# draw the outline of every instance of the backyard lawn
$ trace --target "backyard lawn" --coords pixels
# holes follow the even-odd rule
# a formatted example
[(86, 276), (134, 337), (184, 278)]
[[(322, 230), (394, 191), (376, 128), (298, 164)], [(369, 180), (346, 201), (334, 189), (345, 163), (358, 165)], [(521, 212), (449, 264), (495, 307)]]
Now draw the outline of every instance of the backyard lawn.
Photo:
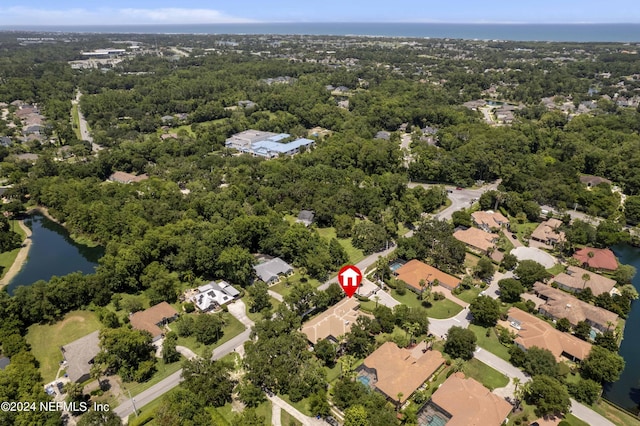
[(322, 237), (328, 242), (332, 239), (336, 238), (346, 252), (349, 258), (350, 263), (354, 264), (365, 258), (365, 256), (362, 250), (358, 249), (353, 246), (350, 237), (349, 239), (337, 238), (335, 228), (331, 227), (327, 228), (316, 228), (318, 234)]
[(154, 374), (148, 381), (139, 383), (137, 382), (128, 382), (123, 384), (127, 391), (130, 391), (132, 396), (137, 395), (163, 380), (180, 369), (185, 358), (181, 356), (180, 360), (170, 364), (165, 364), (162, 359), (157, 359), (156, 366), (157, 371)]
[[(284, 296), (288, 295), (290, 293), (292, 286), (301, 282), (303, 278), (298, 271), (292, 275), (288, 277), (283, 278), (280, 282), (274, 285), (269, 287), (269, 289)], [(323, 283), (315, 279), (307, 277), (304, 277), (315, 289)]]
[(509, 383), (509, 379), (503, 374), (474, 358), (468, 361), (463, 368), (463, 372), (468, 376), (478, 381), (491, 390), (505, 386)]
[(537, 227), (539, 224), (535, 222), (530, 222), (519, 224), (514, 220), (510, 222), (510, 229), (512, 233), (515, 233), (520, 241), (526, 241), (525, 235), (529, 236)]
[(52, 325), (47, 324), (43, 325), (37, 324), (29, 327), (26, 337), (27, 342), (31, 345), (31, 351), (40, 364), (40, 371), (43, 377), (45, 383), (54, 380), (59, 367), (59, 363), (63, 359), (60, 347), (70, 343), (95, 331), (100, 329), (101, 325), (94, 312), (85, 311), (73, 311), (65, 315), (64, 319)]
[[(19, 247), (15, 249), (7, 252), (0, 253), (0, 267), (2, 268), (0, 274), (2, 278), (9, 269), (15, 260), (21, 248)], [(19, 234), (22, 242), (25, 240), (26, 234), (18, 224), (18, 221), (14, 220), (10, 220), (10, 229)]]
[(245, 329), (243, 324), (230, 314), (225, 313), (224, 316), (226, 323), (225, 327), (223, 329), (223, 335), (218, 341), (210, 345), (204, 345), (201, 343), (197, 342), (194, 336), (183, 337), (179, 337), (177, 343), (178, 345), (187, 347), (200, 356), (205, 357), (211, 356), (211, 351), (217, 347), (230, 340), (244, 331)]
[(471, 324), (469, 327), (475, 334), (477, 338), (477, 345), (482, 348), (507, 361), (510, 359), (509, 352), (508, 348), (501, 343), (498, 339), (492, 328), (488, 338), (486, 335), (486, 328)]
[(456, 295), (456, 297), (468, 303), (471, 303), (474, 299), (478, 297), (479, 293), (483, 290), (479, 287), (472, 287), (471, 289), (465, 290), (460, 293), (461, 294)]
[[(424, 309), (427, 311), (429, 317), (436, 319), (442, 319), (449, 318), (458, 314), (463, 308), (463, 307), (448, 299), (444, 299), (439, 301), (432, 301), (432, 306), (429, 308), (424, 308), (418, 299), (416, 294), (411, 291), (407, 290), (405, 295), (398, 295), (394, 289), (391, 295), (398, 301), (410, 307)], [(436, 293), (437, 286), (434, 290)]]

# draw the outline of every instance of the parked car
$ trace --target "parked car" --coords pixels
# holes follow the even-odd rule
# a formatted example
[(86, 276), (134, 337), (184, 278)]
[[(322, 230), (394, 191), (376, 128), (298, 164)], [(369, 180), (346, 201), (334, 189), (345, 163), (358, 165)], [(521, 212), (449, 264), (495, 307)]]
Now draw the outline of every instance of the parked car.
[(339, 424), (336, 419), (331, 416), (327, 416), (326, 418), (325, 416), (325, 422), (331, 425), (332, 426), (339, 426)]
[(457, 188), (456, 186), (456, 190), (462, 190), (463, 188), (458, 186)]

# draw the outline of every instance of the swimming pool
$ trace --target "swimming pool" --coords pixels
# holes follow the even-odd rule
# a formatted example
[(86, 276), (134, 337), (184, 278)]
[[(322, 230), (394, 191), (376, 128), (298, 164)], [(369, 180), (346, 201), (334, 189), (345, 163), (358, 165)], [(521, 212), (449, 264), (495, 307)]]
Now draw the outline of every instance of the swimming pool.
[(370, 386), (370, 378), (366, 376), (358, 376), (357, 380), (359, 381), (363, 384), (368, 387)]

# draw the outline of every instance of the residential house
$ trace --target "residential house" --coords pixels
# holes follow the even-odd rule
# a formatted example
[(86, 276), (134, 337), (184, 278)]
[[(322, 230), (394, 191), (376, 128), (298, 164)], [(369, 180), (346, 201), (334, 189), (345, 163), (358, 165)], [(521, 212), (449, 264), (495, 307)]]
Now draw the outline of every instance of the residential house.
[(359, 310), (360, 306), (356, 298), (344, 298), (343, 300), (303, 324), (301, 331), (306, 335), (308, 340), (314, 345), (322, 340), (327, 339), (337, 342), (339, 337), (344, 335), (349, 332), (359, 316), (364, 315), (368, 315)]
[(509, 225), (509, 220), (503, 215), (499, 212), (494, 212), (490, 210), (488, 211), (477, 211), (472, 213), (471, 215), (473, 223), (479, 228), (487, 232), (494, 232), (499, 229), (506, 226), (507, 228)]
[(453, 290), (460, 285), (461, 280), (421, 261), (415, 259), (406, 263), (397, 269), (394, 273), (397, 279), (406, 283), (412, 291), (420, 293), (423, 289), (419, 283), (424, 280), (425, 287), (433, 285), (436, 280), (440, 286)]
[(15, 155), (18, 160), (26, 161), (34, 163), (38, 160), (39, 156), (38, 154), (26, 153)]
[(306, 227), (310, 226), (313, 222), (314, 218), (314, 212), (309, 210), (301, 210), (298, 215), (297, 220), (296, 218), (296, 223), (301, 223), (305, 225)]
[[(512, 409), (511, 404), (501, 397), (493, 393), (477, 381), (471, 378), (465, 378), (464, 373), (458, 372), (449, 377), (433, 394), (429, 402), (419, 415), (420, 419), (425, 413), (432, 420), (421, 424), (434, 424), (452, 426), (467, 426), (471, 425), (498, 426), (505, 422)], [(433, 422), (434, 417), (438, 417), (440, 421)]]
[(0, 356), (0, 370), (4, 370), (8, 365), (10, 365), (10, 357)]
[(553, 280), (560, 288), (570, 292), (577, 293), (588, 287), (592, 290), (593, 295), (598, 296), (604, 293), (610, 293), (616, 284), (615, 280), (611, 279), (590, 271), (574, 266), (569, 266), (565, 272), (554, 277)]
[(232, 286), (223, 280), (218, 283), (211, 281), (211, 282), (197, 288), (197, 293), (190, 298), (190, 299), (200, 311), (206, 312), (215, 309), (236, 299), (240, 293)]
[(288, 264), (281, 259), (276, 257), (254, 266), (253, 267), (254, 270), (259, 279), (268, 284), (273, 284), (279, 281), (281, 276), (287, 276), (293, 274), (293, 267)]
[(358, 380), (382, 393), (390, 400), (397, 404), (403, 404), (444, 364), (445, 360), (439, 351), (427, 350), (425, 341), (412, 348), (400, 348), (393, 342), (386, 342), (364, 360), (362, 365), (357, 369), (358, 375)]
[(7, 147), (11, 146), (12, 145), (12, 141), (10, 137), (6, 136), (1, 136), (0, 139), (0, 146)]
[(100, 351), (99, 340), (99, 331), (96, 331), (61, 347), (63, 357), (67, 364), (67, 368), (66, 372), (71, 382), (81, 383), (87, 380), (91, 377), (90, 372), (94, 359)]
[(378, 132), (377, 132), (374, 138), (374, 139), (385, 140), (390, 140), (391, 134), (390, 132), (386, 131), (380, 131)]
[(454, 232), (453, 236), (460, 241), (466, 244), (471, 249), (482, 254), (487, 254), (495, 248), (495, 244), (499, 237), (495, 234), (489, 233), (477, 228), (470, 228), (465, 230), (459, 230)]
[(548, 317), (555, 320), (566, 318), (574, 328), (580, 322), (585, 321), (594, 328), (602, 332), (609, 330), (617, 324), (618, 320), (618, 315), (607, 310), (590, 304), (579, 299), (563, 291), (544, 284), (539, 282), (535, 282), (533, 288), (534, 291), (545, 303), (539, 307), (539, 312)]
[(523, 350), (527, 350), (532, 347), (536, 347), (549, 350), (559, 362), (563, 357), (573, 361), (580, 361), (585, 359), (591, 350), (592, 345), (572, 335), (563, 332), (557, 329), (547, 322), (535, 316), (525, 312), (517, 308), (511, 307), (508, 312), (508, 317), (506, 326), (511, 326), (518, 336), (514, 339), (514, 343)]
[(130, 315), (130, 323), (135, 330), (148, 331), (151, 335), (154, 342), (163, 337), (163, 327), (178, 317), (178, 312), (170, 305), (166, 302), (162, 302), (143, 311), (140, 311)]
[(147, 174), (137, 175), (132, 174), (125, 172), (117, 171), (110, 175), (108, 179), (109, 181), (127, 184), (138, 182), (140, 182), (149, 178)]
[(589, 267), (594, 269), (610, 271), (614, 271), (619, 267), (614, 253), (609, 248), (601, 249), (589, 247), (585, 247), (574, 252), (573, 258), (579, 260), (583, 266)]
[(565, 241), (566, 240), (564, 232), (557, 229), (563, 224), (559, 219), (551, 218), (539, 224), (535, 230), (531, 233), (531, 239), (541, 242), (548, 245), (554, 245)]
[(612, 181), (602, 177), (591, 175), (581, 175), (579, 178), (580, 182), (584, 184), (588, 187), (594, 187), (603, 183), (610, 185), (612, 184)]

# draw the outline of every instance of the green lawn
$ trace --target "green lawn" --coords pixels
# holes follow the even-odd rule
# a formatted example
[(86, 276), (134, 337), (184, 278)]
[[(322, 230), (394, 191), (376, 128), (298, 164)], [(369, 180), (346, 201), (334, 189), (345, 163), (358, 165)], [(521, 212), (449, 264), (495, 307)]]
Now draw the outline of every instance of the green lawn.
[(565, 267), (561, 264), (557, 264), (550, 268), (546, 271), (555, 276), (565, 271)]
[(337, 238), (335, 228), (331, 227), (327, 228), (316, 228), (318, 234), (322, 237), (328, 242), (332, 239), (336, 238), (346, 252), (349, 258), (350, 263), (354, 264), (365, 258), (365, 256), (362, 250), (358, 249), (353, 246), (350, 237), (349, 239)]
[[(283, 278), (280, 282), (274, 285), (269, 287), (269, 289), (284, 296), (288, 295), (291, 291), (291, 287), (296, 284), (300, 283), (303, 277), (297, 272), (292, 275), (288, 277)], [(307, 277), (304, 277), (312, 286), (316, 288), (322, 284), (321, 282), (315, 279)]]
[(471, 303), (474, 299), (478, 297), (479, 293), (483, 290), (479, 287), (473, 287), (470, 289), (466, 290), (455, 296), (458, 298), (468, 303)]
[(563, 419), (566, 421), (572, 426), (591, 426), (586, 422), (585, 422), (571, 414), (569, 414)]
[(31, 345), (31, 351), (40, 364), (40, 371), (43, 377), (45, 383), (54, 380), (59, 367), (59, 363), (63, 359), (60, 347), (70, 343), (95, 331), (100, 329), (101, 325), (94, 312), (85, 311), (73, 311), (65, 315), (64, 319), (52, 325), (47, 324), (45, 325), (36, 324), (29, 327), (26, 337), (27, 342)]
[[(245, 304), (247, 305), (247, 315), (252, 321), (257, 322), (262, 320), (263, 319), (263, 315), (258, 312), (254, 313), (250, 312), (249, 311), (250, 296), (246, 296), (244, 300), (245, 300)], [(270, 299), (272, 306), (272, 311), (276, 311), (277, 307), (282, 303), (272, 297), (270, 297)]]
[(619, 409), (605, 400), (601, 398), (599, 402), (591, 406), (592, 409), (605, 417), (612, 422), (617, 425), (624, 426), (638, 426), (639, 422), (638, 419)]
[[(392, 289), (392, 295), (396, 300), (410, 307), (424, 309), (427, 311), (429, 317), (436, 319), (443, 319), (452, 317), (459, 313), (463, 308), (463, 307), (448, 299), (444, 299), (439, 301), (432, 301), (432, 307), (428, 308), (423, 307), (420, 300), (417, 298), (417, 294), (409, 290), (408, 289), (405, 295), (398, 295), (396, 291)], [(437, 287), (435, 287), (433, 291), (437, 292)]]
[(157, 398), (150, 403), (142, 407), (138, 411), (138, 416), (132, 413), (129, 417), (128, 425), (131, 426), (152, 425), (156, 424), (154, 420), (155, 412), (158, 407), (163, 403), (164, 398), (178, 390), (178, 388), (174, 388), (166, 393), (161, 397)]
[(509, 379), (503, 374), (474, 358), (468, 361), (464, 366), (463, 370), (466, 375), (478, 381), (491, 390), (505, 386), (509, 383)]
[(477, 264), (480, 259), (480, 257), (476, 255), (469, 252), (466, 252), (465, 256), (464, 265), (465, 268), (469, 268), (473, 269)]
[(486, 335), (486, 328), (471, 324), (469, 327), (475, 334), (477, 338), (477, 345), (482, 348), (507, 361), (510, 359), (508, 348), (500, 343), (492, 328), (488, 338)]
[(515, 233), (520, 241), (526, 241), (525, 235), (529, 235), (536, 229), (539, 224), (535, 222), (529, 222), (521, 224), (517, 223), (514, 218), (510, 223), (510, 229), (512, 233)]
[(134, 382), (125, 383), (124, 385), (128, 391), (130, 391), (132, 396), (137, 395), (151, 387), (177, 371), (182, 367), (182, 361), (185, 359), (181, 356), (179, 361), (166, 365), (162, 359), (157, 359), (156, 367), (157, 371), (148, 381), (140, 383)]
[(281, 410), (281, 425), (284, 426), (302, 426), (302, 423), (292, 416), (286, 411), (285, 410)]
[(179, 337), (177, 344), (181, 346), (184, 346), (190, 349), (200, 356), (205, 357), (211, 356), (212, 350), (243, 332), (245, 329), (244, 325), (234, 317), (227, 313), (223, 313), (226, 323), (223, 329), (223, 335), (216, 343), (209, 345), (204, 345), (201, 343), (197, 342), (194, 336), (183, 337)]
[[(6, 252), (0, 253), (0, 277), (3, 277), (8, 270), (14, 262), (21, 248), (20, 247), (13, 250)], [(12, 230), (20, 235), (22, 242), (26, 237), (26, 235), (22, 228), (19, 225), (17, 220), (10, 220), (9, 222), (11, 231)]]
[(305, 398), (295, 403), (291, 401), (288, 395), (277, 395), (281, 398), (297, 409), (302, 413), (308, 416), (313, 416), (313, 414), (309, 411), (308, 404), (308, 398)]
[[(272, 413), (271, 402), (267, 400), (256, 407), (256, 411), (259, 416), (264, 416), (265, 420), (264, 425), (271, 425), (271, 415)], [(232, 406), (228, 403), (223, 406), (215, 409), (223, 418), (229, 424), (237, 413), (232, 411)]]

